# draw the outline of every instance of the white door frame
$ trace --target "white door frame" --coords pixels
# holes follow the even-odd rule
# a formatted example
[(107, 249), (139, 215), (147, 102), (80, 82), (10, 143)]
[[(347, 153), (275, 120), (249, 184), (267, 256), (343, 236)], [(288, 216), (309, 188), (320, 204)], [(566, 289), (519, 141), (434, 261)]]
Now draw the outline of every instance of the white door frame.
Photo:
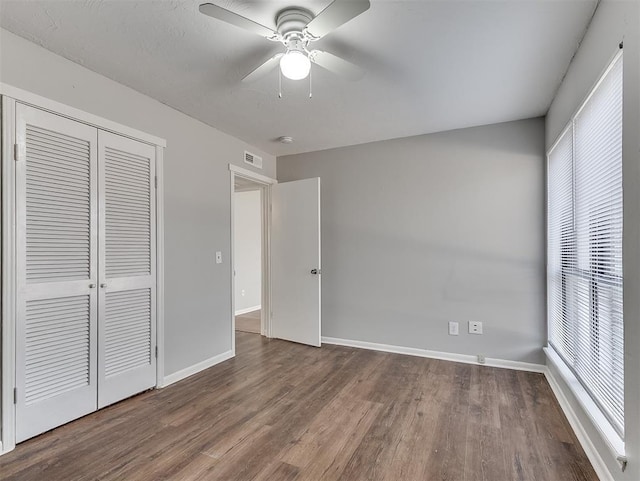
[(157, 188), (156, 196), (157, 274), (156, 315), (157, 327), (156, 335), (158, 350), (156, 385), (161, 388), (164, 377), (164, 214), (163, 191), (163, 151), (166, 146), (166, 140), (105, 119), (4, 83), (0, 83), (2, 129), (0, 170), (1, 174), (1, 249), (1, 302), (0, 331), (2, 339), (0, 418), (0, 455), (15, 449), (15, 415), (14, 392), (16, 385), (16, 297), (17, 293), (16, 276), (16, 250), (15, 153), (14, 149), (15, 135), (15, 110), (16, 102), (22, 103), (123, 136), (156, 146), (156, 166)]
[(261, 335), (271, 338), (271, 252), (270, 248), (271, 238), (271, 186), (277, 183), (277, 180), (229, 163), (230, 177), (231, 235), (231, 266), (230, 270), (231, 286), (231, 342), (233, 355), (235, 356), (235, 258), (234, 247), (235, 237), (234, 228), (235, 200), (235, 178), (239, 177), (257, 183), (261, 193), (261, 268)]
[(0, 454), (15, 449), (15, 406), (13, 396), (16, 385), (15, 369), (16, 363), (16, 322), (15, 324), (17, 283), (16, 276), (16, 239), (15, 178), (15, 167), (13, 147), (13, 142), (15, 138), (15, 100), (3, 95), (2, 100), (2, 230), (2, 313), (1, 318), (2, 326), (2, 384), (1, 388), (2, 396), (0, 408), (2, 416)]

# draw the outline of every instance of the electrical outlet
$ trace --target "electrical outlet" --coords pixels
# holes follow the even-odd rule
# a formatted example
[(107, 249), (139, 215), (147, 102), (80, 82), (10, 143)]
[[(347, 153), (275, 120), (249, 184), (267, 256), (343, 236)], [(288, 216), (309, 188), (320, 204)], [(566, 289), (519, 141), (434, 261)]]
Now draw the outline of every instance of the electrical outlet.
[(468, 326), (468, 332), (471, 334), (479, 334), (479, 335), (483, 334), (483, 329), (482, 322), (476, 321), (469, 321)]
[(241, 291), (241, 296), (242, 296), (244, 297), (246, 292), (245, 291), (243, 288)]
[(452, 321), (448, 322), (448, 327), (449, 335), (456, 336), (459, 334), (459, 326), (458, 322)]
[(221, 264), (222, 262), (222, 252), (218, 251), (216, 253), (216, 264)]
[(477, 362), (480, 364), (485, 364), (486, 360), (485, 361), (485, 356), (482, 354), (478, 354), (477, 357)]

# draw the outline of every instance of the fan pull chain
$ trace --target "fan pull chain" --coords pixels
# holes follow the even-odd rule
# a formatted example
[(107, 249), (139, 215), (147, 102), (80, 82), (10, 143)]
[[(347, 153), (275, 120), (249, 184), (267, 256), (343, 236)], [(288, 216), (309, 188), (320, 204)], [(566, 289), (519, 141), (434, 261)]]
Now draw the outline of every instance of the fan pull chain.
[(281, 69), (278, 69), (279, 75), (279, 85), (278, 98), (281, 99), (282, 99), (282, 76)]
[(311, 68), (309, 72), (309, 97), (311, 100), (312, 96), (312, 73), (313, 69)]

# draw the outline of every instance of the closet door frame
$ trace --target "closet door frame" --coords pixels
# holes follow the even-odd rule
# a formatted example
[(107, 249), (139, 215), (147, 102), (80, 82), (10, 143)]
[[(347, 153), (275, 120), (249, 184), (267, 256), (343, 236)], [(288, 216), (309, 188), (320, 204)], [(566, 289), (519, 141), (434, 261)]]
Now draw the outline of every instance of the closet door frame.
[(0, 83), (1, 126), (2, 138), (1, 149), (2, 157), (0, 167), (1, 174), (0, 193), (1, 223), (1, 307), (0, 329), (2, 346), (1, 363), (2, 383), (0, 387), (0, 455), (15, 449), (15, 438), (16, 407), (14, 400), (16, 385), (16, 301), (17, 297), (16, 220), (16, 165), (23, 155), (16, 139), (16, 103), (24, 104), (119, 135), (153, 145), (156, 150), (156, 300), (156, 344), (158, 350), (156, 376), (156, 387), (162, 387), (164, 376), (164, 225), (163, 156), (166, 141), (160, 138), (6, 84)]

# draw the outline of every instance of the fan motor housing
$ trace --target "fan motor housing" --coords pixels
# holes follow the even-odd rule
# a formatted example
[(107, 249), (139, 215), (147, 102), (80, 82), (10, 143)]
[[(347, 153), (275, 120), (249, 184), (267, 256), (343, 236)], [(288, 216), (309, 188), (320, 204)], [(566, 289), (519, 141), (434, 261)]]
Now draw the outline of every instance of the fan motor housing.
[(286, 9), (280, 12), (277, 16), (276, 24), (278, 33), (286, 38), (290, 34), (296, 33), (301, 34), (306, 25), (313, 19), (313, 15), (309, 11), (298, 8), (289, 8), (291, 9)]

